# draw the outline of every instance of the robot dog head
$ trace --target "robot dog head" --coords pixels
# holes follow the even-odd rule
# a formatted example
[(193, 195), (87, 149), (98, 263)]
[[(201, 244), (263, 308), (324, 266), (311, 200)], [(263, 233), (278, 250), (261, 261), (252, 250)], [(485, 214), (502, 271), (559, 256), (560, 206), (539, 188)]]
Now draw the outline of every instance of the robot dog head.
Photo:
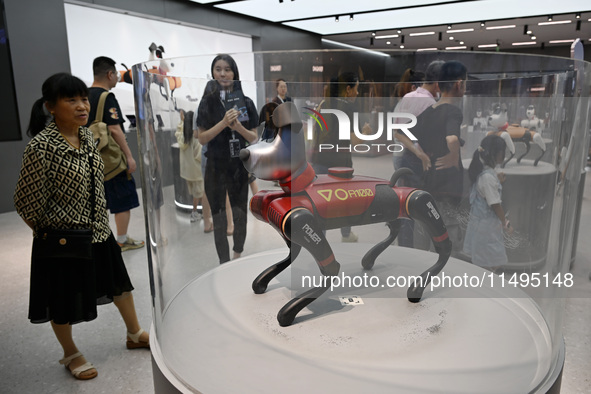
[(508, 125), (507, 109), (505, 105), (495, 104), (493, 107), (493, 113), (489, 117), (489, 124), (494, 127), (500, 130), (506, 129)]
[(298, 176), (307, 166), (304, 138), (301, 118), (295, 105), (291, 102), (287, 102), (280, 105), (273, 103), (266, 104), (261, 111), (261, 121), (265, 121), (265, 129), (258, 142), (241, 150), (240, 157), (246, 169), (260, 179), (281, 181)]

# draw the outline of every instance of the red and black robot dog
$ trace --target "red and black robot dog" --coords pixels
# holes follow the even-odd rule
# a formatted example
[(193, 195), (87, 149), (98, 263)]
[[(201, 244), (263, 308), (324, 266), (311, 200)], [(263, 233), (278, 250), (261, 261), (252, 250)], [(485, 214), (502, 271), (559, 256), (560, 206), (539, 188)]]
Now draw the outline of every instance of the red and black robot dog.
[[(388, 237), (369, 250), (362, 259), (362, 268), (371, 269), (376, 259), (394, 240), (398, 234), (402, 218), (409, 218), (422, 222), (427, 228), (439, 257), (436, 263), (421, 275), (421, 281), (415, 281), (406, 293), (410, 302), (419, 302), (432, 276), (437, 275), (448, 261), (451, 251), (451, 246), (446, 227), (431, 195), (423, 190), (394, 186), (398, 177), (411, 170), (405, 169), (397, 171), (390, 181), (371, 177), (353, 175), (353, 168), (332, 168), (327, 175), (317, 175), (306, 160), (304, 138), (301, 119), (297, 109), (290, 101), (278, 106), (272, 113), (272, 121), (267, 121), (266, 129), (258, 143), (241, 150), (240, 157), (246, 169), (260, 179), (279, 181), (282, 191), (260, 191), (251, 199), (250, 208), (256, 218), (268, 223), (278, 231), (285, 240), (290, 250), (287, 258), (269, 267), (254, 280), (252, 287), (256, 294), (264, 293), (270, 280), (291, 264), (304, 246), (314, 258), (322, 274), (326, 276), (336, 276), (339, 272), (340, 266), (322, 230), (384, 222), (391, 228)], [(291, 300), (277, 313), (280, 326), (289, 326), (302, 309), (328, 290), (328, 286), (311, 289)], [(266, 112), (271, 113), (267, 107)]]

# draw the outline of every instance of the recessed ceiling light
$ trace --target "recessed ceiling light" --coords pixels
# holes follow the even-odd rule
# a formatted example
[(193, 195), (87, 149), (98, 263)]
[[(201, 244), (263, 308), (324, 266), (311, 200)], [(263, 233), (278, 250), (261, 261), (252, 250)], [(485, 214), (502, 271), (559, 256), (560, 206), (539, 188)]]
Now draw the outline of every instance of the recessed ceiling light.
[(533, 34), (531, 37), (532, 40), (535, 40), (536, 38), (535, 34), (534, 36)]
[(492, 26), (486, 27), (487, 30), (504, 29), (514, 28), (517, 26), (515, 25), (504, 25), (500, 26)]
[(573, 22), (570, 20), (559, 20), (561, 21), (557, 21), (539, 22), (538, 25), (540, 26), (549, 25), (566, 24)]
[(402, 49), (404, 49), (405, 46), (403, 45), (398, 46)]
[(449, 40), (454, 40), (454, 38), (455, 37), (451, 36), (450, 35)]
[(386, 41), (386, 44), (389, 45), (392, 43), (390, 41)]
[(459, 41), (460, 45), (464, 45), (464, 41), (460, 41), (460, 43)]
[(466, 29), (460, 29), (448, 30), (447, 33), (455, 33), (468, 32), (472, 32), (475, 30), (472, 28), (468, 28)]
[(536, 42), (532, 41), (528, 42), (516, 42), (511, 44), (514, 46), (518, 46), (529, 45), (533, 45), (537, 44)]
[(408, 35), (413, 36), (419, 36), (432, 35), (436, 33), (432, 31), (430, 32), (423, 32), (411, 33)]
[(548, 42), (551, 43), (553, 44), (556, 43), (571, 43), (575, 41), (574, 39), (568, 39), (564, 40), (552, 40)]

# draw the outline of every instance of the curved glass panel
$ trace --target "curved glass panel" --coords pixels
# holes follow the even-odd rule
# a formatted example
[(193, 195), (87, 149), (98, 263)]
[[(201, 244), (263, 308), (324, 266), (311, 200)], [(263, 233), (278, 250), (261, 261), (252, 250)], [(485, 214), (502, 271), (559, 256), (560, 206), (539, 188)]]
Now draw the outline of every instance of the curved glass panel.
[[(143, 194), (154, 305), (154, 341), (164, 368), (181, 390), (278, 392), (328, 389), (341, 392), (369, 391), (458, 392), (546, 392), (555, 381), (563, 360), (562, 320), (564, 299), (574, 283), (568, 271), (574, 252), (583, 168), (589, 144), (591, 65), (569, 59), (496, 53), (446, 52), (295, 51), (233, 54), (241, 83), (231, 82), (238, 73), (228, 61), (216, 70), (213, 55), (163, 60), (135, 65), (133, 73)], [(425, 85), (415, 79), (438, 59), (447, 72)], [(214, 211), (215, 232), (202, 209), (203, 199), (197, 201), (199, 215), (190, 212), (204, 187)], [(286, 83), (290, 104), (270, 104), (280, 92), (281, 79)], [(200, 176), (187, 175), (187, 157), (197, 160)], [(181, 121), (181, 111), (196, 118), (189, 127)], [(400, 99), (403, 92), (422, 92), (422, 97)], [(354, 73), (359, 83), (348, 83), (347, 72)], [(223, 200), (228, 190), (231, 210)], [(197, 135), (202, 145), (189, 141)]]

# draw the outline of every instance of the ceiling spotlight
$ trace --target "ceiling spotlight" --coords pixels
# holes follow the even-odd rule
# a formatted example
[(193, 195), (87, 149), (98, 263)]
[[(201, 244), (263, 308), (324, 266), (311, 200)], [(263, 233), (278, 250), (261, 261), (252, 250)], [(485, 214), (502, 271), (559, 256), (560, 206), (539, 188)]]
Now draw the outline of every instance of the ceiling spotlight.
[(376, 36), (376, 32), (375, 31), (370, 34), (374, 37)]
[(389, 45), (392, 43), (390, 41), (386, 41), (386, 44)]
[(455, 37), (451, 36), (450, 35), (449, 40), (454, 40), (454, 38)]
[(531, 37), (532, 40), (535, 40), (536, 38), (535, 34), (534, 36), (533, 34)]
[(350, 14), (349, 20), (352, 21), (354, 20), (354, 15), (352, 14)]
[(548, 21), (552, 21), (553, 19), (552, 15), (549, 15), (548, 17)]
[(339, 16), (336, 16), (335, 18), (335, 22), (339, 22)]
[(460, 41), (460, 45), (464, 45), (464, 41)]
[(480, 21), (480, 26), (483, 27), (485, 26), (485, 22), (483, 20), (481, 23)]
[(397, 31), (398, 34), (401, 34), (402, 32), (401, 28), (400, 30), (399, 28)]
[(452, 27), (451, 23), (450, 25), (449, 23), (447, 26), (447, 29), (451, 29)]
[(402, 49), (403, 49), (406, 47), (403, 45), (398, 46)]
[(580, 13), (576, 13), (575, 17), (576, 19), (580, 19), (581, 17), (581, 13), (579, 12)]

